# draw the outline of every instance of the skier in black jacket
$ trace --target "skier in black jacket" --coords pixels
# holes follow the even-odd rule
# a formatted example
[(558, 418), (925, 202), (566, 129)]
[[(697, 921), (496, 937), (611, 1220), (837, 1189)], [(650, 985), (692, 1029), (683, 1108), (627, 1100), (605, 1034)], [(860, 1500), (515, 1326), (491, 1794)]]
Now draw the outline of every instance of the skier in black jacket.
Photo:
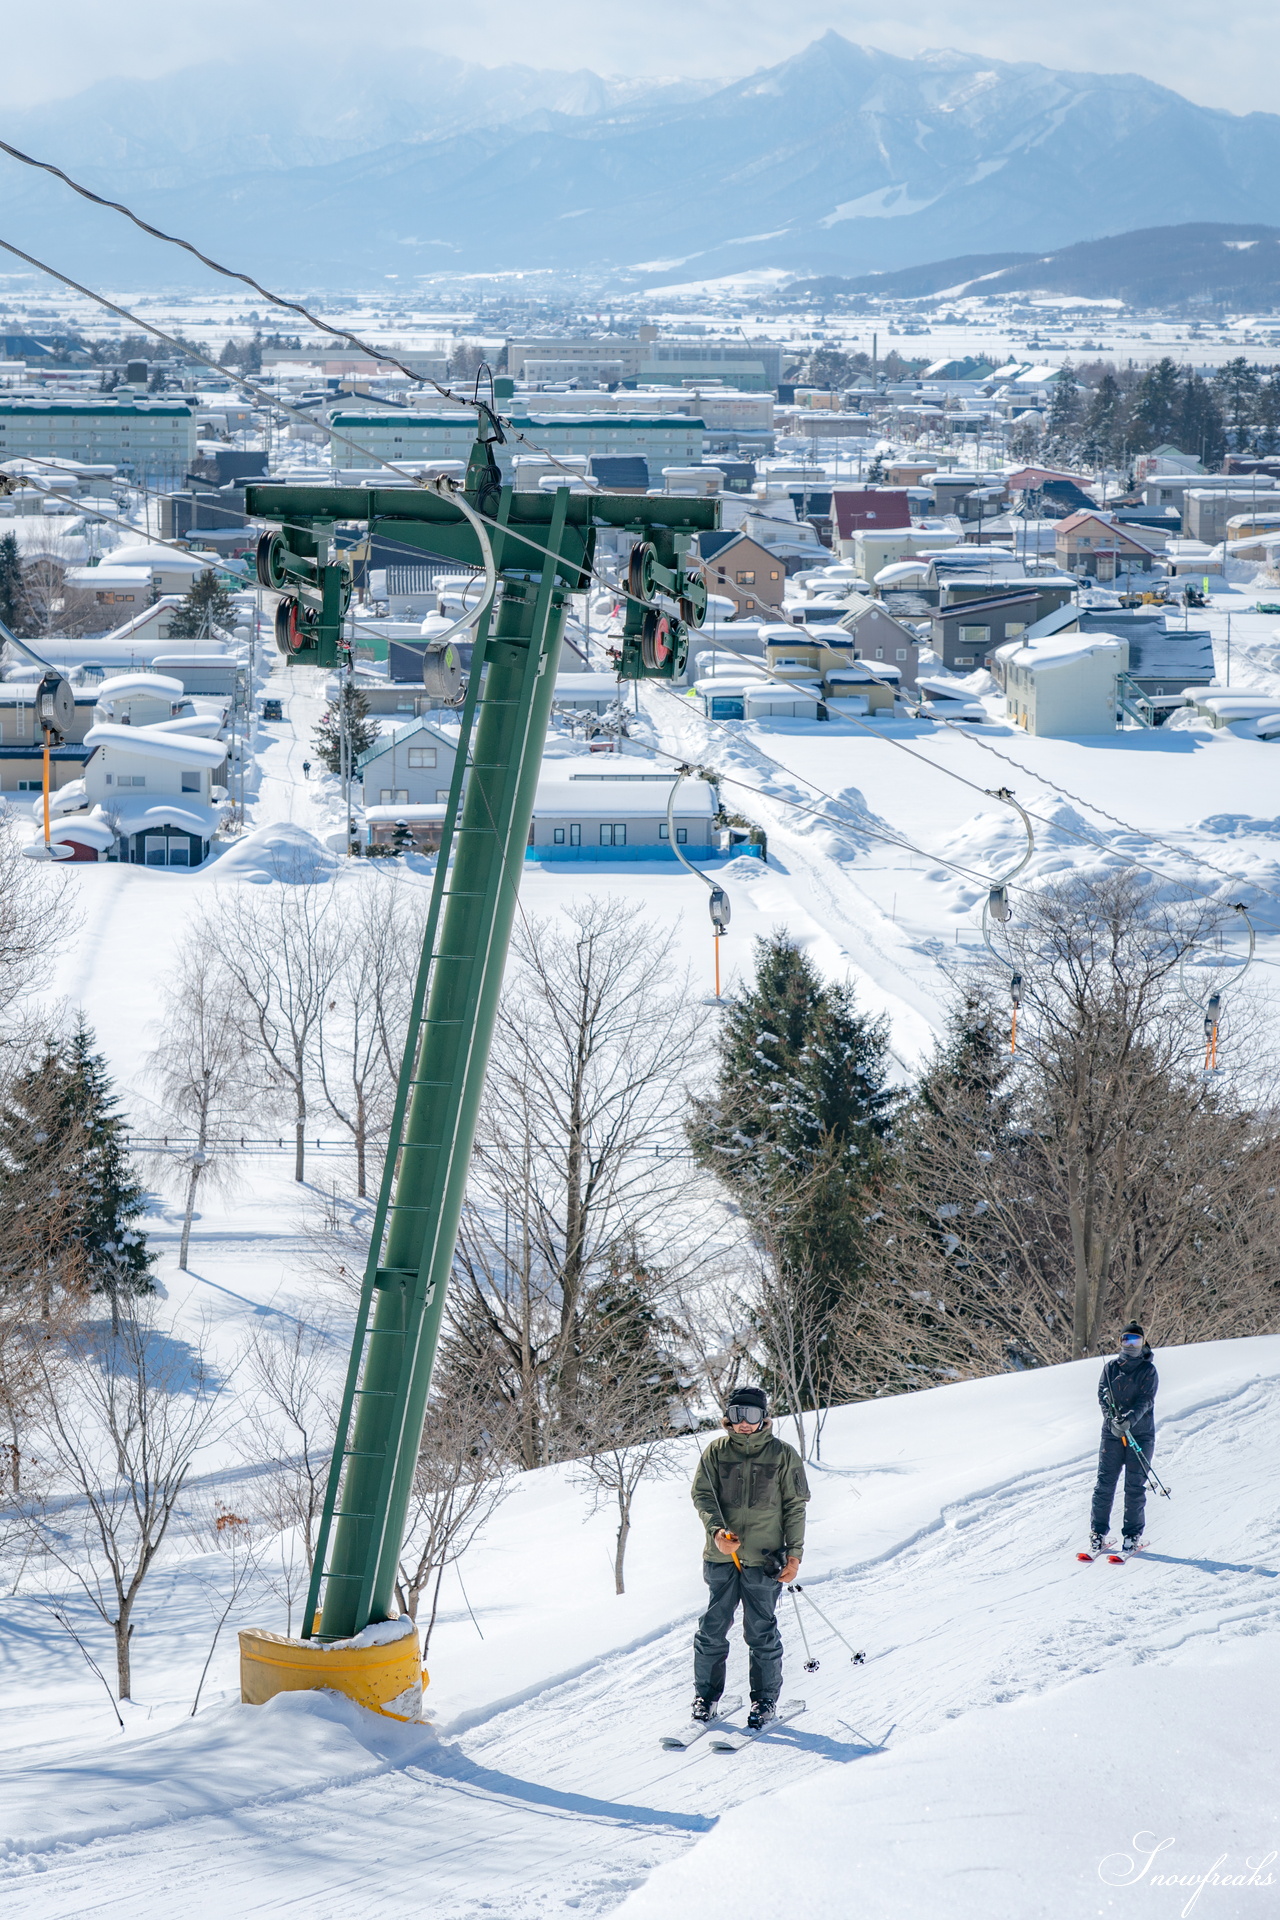
[(1148, 1462), (1152, 1458), (1155, 1438), (1154, 1405), (1159, 1377), (1141, 1324), (1131, 1320), (1121, 1333), (1118, 1354), (1105, 1361), (1097, 1393), (1104, 1417), (1097, 1477), (1091, 1511), (1091, 1552), (1105, 1551), (1115, 1491), (1122, 1468), (1125, 1476), (1122, 1550), (1129, 1553), (1141, 1546), (1145, 1516), (1146, 1476), (1141, 1457), (1130, 1442), (1134, 1440)]

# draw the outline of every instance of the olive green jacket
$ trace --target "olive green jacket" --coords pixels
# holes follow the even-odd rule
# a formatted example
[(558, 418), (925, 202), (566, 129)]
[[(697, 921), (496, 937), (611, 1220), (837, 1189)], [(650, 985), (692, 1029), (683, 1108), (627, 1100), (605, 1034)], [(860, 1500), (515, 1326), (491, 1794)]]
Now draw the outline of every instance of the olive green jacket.
[(704, 1560), (724, 1564), (732, 1558), (715, 1547), (713, 1535), (720, 1529), (734, 1533), (740, 1538), (739, 1558), (743, 1565), (761, 1566), (766, 1553), (782, 1549), (800, 1558), (805, 1537), (805, 1508), (810, 1492), (801, 1458), (793, 1447), (774, 1436), (767, 1422), (761, 1432), (743, 1436), (728, 1431), (707, 1445), (692, 1484), (692, 1499), (706, 1529)]

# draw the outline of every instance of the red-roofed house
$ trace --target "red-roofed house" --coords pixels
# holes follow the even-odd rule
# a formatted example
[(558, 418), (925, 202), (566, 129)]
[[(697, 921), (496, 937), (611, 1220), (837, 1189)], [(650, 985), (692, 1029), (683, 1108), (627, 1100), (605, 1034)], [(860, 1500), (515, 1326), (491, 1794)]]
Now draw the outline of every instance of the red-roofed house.
[(905, 489), (869, 488), (853, 490), (832, 490), (832, 529), (834, 550), (844, 559), (854, 559), (856, 535), (860, 532), (888, 532), (911, 529), (909, 496)]

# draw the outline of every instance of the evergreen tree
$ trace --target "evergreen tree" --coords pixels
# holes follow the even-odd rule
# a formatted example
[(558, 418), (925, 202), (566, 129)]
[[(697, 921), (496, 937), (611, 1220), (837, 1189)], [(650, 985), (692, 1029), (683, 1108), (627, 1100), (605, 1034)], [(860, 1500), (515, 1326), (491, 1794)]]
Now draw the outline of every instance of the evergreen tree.
[(883, 483), (885, 476), (884, 462), (881, 452), (877, 451), (866, 473), (866, 482), (873, 485)]
[(1058, 457), (1068, 456), (1074, 451), (1078, 437), (1081, 414), (1081, 398), (1070, 362), (1064, 362), (1054, 379), (1046, 428), (1046, 448)]
[(1226, 437), (1223, 416), (1209, 384), (1200, 376), (1188, 371), (1183, 382), (1176, 443), (1185, 451), (1195, 454), (1207, 469), (1218, 469), (1225, 453)]
[(1089, 402), (1081, 433), (1081, 445), (1085, 458), (1097, 466), (1120, 458), (1127, 443), (1128, 427), (1127, 409), (1120, 386), (1113, 372), (1108, 369), (1103, 375)]
[(411, 851), (413, 847), (413, 838), (411, 830), (406, 822), (402, 820), (396, 822), (393, 829), (391, 844), (394, 853), (398, 855)]
[(342, 747), (344, 716), (349, 744), (349, 770), (354, 775), (358, 758), (376, 743), (380, 734), (378, 723), (372, 719), (366, 694), (352, 682), (345, 682), (339, 701), (328, 706), (313, 734), (316, 756), (329, 772), (339, 776), (343, 770)]
[(41, 1060), (16, 1081), (9, 1103), (0, 1113), (0, 1214), (25, 1215), (23, 1243), (31, 1241), (30, 1215), (39, 1210), (47, 1217), (45, 1226), (37, 1230), (48, 1287), (109, 1295), (114, 1327), (118, 1327), (119, 1302), (154, 1291), (150, 1270), (154, 1259), (136, 1223), (146, 1211), (146, 1194), (132, 1171), (124, 1129), (104, 1057), (94, 1051), (92, 1032), (81, 1022), (67, 1041), (47, 1041)]
[(1133, 444), (1138, 451), (1147, 451), (1162, 445), (1173, 444), (1181, 421), (1182, 390), (1179, 369), (1174, 361), (1166, 356), (1144, 373), (1137, 389), (1132, 419)]
[(0, 540), (0, 619), (12, 632), (17, 633), (22, 613), (24, 594), (22, 565), (16, 535), (7, 532)]
[(1213, 382), (1213, 393), (1223, 415), (1226, 429), (1236, 450), (1253, 445), (1258, 421), (1261, 379), (1257, 369), (1243, 356), (1239, 356), (1219, 368)]
[(1258, 415), (1259, 425), (1256, 443), (1260, 453), (1265, 455), (1273, 452), (1280, 441), (1280, 370), (1272, 370), (1270, 377), (1260, 384), (1258, 403)]
[[(892, 1118), (894, 1096), (886, 1085), (887, 1039), (884, 1024), (859, 1014), (848, 986), (824, 983), (810, 961), (784, 933), (757, 942), (755, 981), (730, 1002), (719, 1037), (716, 1084), (708, 1097), (695, 1099), (688, 1133), (696, 1161), (723, 1179), (776, 1268), (780, 1285), (790, 1291), (793, 1322), (828, 1324), (843, 1302), (860, 1290), (864, 1276), (865, 1219)], [(796, 1375), (773, 1353), (780, 1376)]]
[(170, 620), (169, 633), (172, 638), (194, 638), (210, 634), (214, 626), (227, 626), (232, 616), (234, 603), (232, 593), (221, 584), (213, 569), (207, 569), (197, 576)]

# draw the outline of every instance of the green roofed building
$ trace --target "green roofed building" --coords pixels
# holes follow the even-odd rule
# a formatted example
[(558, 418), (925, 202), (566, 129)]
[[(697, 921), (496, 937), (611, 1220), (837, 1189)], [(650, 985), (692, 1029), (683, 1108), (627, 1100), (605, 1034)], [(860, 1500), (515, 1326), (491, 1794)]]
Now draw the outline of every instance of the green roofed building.
[(165, 398), (116, 400), (106, 395), (83, 400), (0, 399), (0, 463), (17, 458), (40, 459), (55, 457), (90, 463), (114, 465), (135, 479), (172, 483), (179, 479), (196, 456), (196, 419), (193, 407), (184, 400)]
[[(537, 413), (514, 418), (514, 427), (538, 447), (558, 456), (641, 457), (656, 485), (664, 467), (702, 464), (705, 426), (701, 419), (682, 415), (660, 416)], [(385, 460), (415, 462), (466, 461), (475, 437), (475, 414), (471, 409), (452, 410), (385, 409), (374, 412), (339, 411), (331, 417), (335, 432)], [(505, 478), (512, 478), (513, 459), (532, 453), (535, 449), (511, 438), (494, 449)], [(335, 468), (353, 468), (362, 458), (356, 448), (337, 439), (331, 451)]]

